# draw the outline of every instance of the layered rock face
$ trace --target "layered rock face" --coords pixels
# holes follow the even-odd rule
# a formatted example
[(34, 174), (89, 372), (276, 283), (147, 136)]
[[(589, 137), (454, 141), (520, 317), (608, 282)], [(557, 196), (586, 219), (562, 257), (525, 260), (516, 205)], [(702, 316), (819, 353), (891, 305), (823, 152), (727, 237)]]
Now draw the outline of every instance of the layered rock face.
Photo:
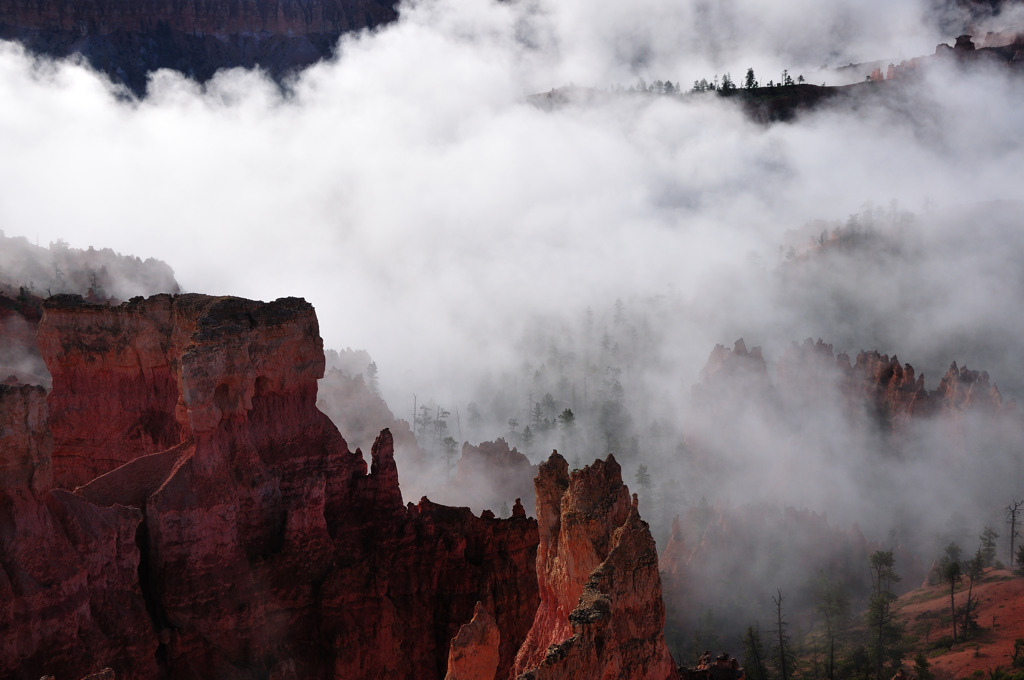
[[(15, 519), (29, 512), (16, 507), (1, 514), (5, 546), (2, 588), (15, 588), (1, 611), (0, 628), (18, 634), (4, 637), (2, 663), (36, 679), (45, 672), (68, 678), (110, 665), (120, 678), (338, 678), (371, 677), (440, 678), (445, 674), (449, 642), (480, 601), (494, 616), (500, 635), (498, 673), (506, 676), (537, 608), (536, 523), (521, 514), (506, 521), (428, 502), (403, 505), (390, 431), (384, 430), (372, 447), (369, 468), (360, 451), (352, 452), (329, 419), (315, 408), (317, 380), (323, 373), (323, 350), (313, 309), (302, 300), (284, 299), (265, 304), (232, 298), (179, 295), (137, 299), (118, 307), (90, 305), (73, 296), (47, 302), (39, 334), (54, 382), (48, 401), (53, 437), (52, 477), (77, 492), (49, 491), (46, 502), (64, 523)], [(20, 438), (20, 464), (4, 465), (5, 498), (48, 487), (46, 467), (26, 462), (47, 444), (44, 433)], [(53, 572), (46, 555), (76, 553), (47, 548), (65, 534), (81, 544), (86, 570)], [(76, 615), (66, 620), (92, 635), (77, 635), (56, 625), (51, 636), (46, 625), (65, 600)], [(44, 407), (42, 389), (30, 398), (36, 424)]]
[(63, 669), (73, 678), (112, 662), (128, 677), (156, 677), (156, 641), (138, 581), (140, 554), (134, 540), (143, 515), (136, 509), (119, 506), (101, 508), (63, 490), (50, 491), (52, 438), (46, 427), (45, 391), (42, 387), (0, 385), (0, 678), (37, 680), (48, 669)]
[(451, 642), (448, 663), (448, 670), (444, 680), (494, 680), (499, 662), (500, 633), (493, 618), (481, 604), (477, 603), (473, 618), (470, 622), (460, 628), (459, 632)]
[(88, 304), (74, 295), (48, 300), (38, 334), (54, 388), (0, 386), (0, 676), (73, 678), (108, 667), (119, 678), (305, 679), (310, 678), (507, 678), (523, 672), (534, 678), (670, 678), (674, 669), (663, 638), (664, 611), (654, 543), (612, 457), (570, 475), (565, 460), (553, 453), (536, 479), (538, 523), (517, 503), (509, 520), (433, 503), (403, 504), (391, 432), (383, 429), (371, 447), (369, 461), (349, 447), (329, 419), (314, 406), (325, 362), (315, 314), (307, 302), (290, 298), (268, 303), (196, 295), (158, 296), (114, 306)]
[(55, 485), (72, 489), (141, 455), (167, 449), (184, 440), (187, 424), (179, 421), (187, 412), (176, 413), (181, 391), (177, 358), (182, 348), (171, 351), (173, 319), (172, 297), (166, 294), (145, 302), (137, 300), (118, 308), (87, 304), (78, 296), (59, 296), (46, 304), (46, 317), (37, 334), (39, 348), (51, 372), (53, 388), (49, 398), (51, 413), (49, 424), (57, 443), (54, 453)]
[(663, 680), (676, 674), (663, 637), (664, 610), (655, 544), (646, 524), (639, 517), (635, 495), (631, 501), (621, 477), (621, 469), (613, 457), (569, 474), (567, 461), (555, 452), (541, 467), (535, 481), (540, 542), (537, 555), (537, 569), (541, 601), (530, 632), (517, 655), (515, 669), (520, 678), (646, 678)]

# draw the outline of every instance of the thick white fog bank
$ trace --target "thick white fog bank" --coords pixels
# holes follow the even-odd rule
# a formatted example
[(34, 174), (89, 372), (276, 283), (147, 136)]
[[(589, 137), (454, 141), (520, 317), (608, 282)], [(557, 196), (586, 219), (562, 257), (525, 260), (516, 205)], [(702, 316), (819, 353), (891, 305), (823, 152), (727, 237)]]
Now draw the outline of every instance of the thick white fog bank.
[[(786, 299), (775, 278), (786, 232), (816, 218), (842, 221), (871, 201), (921, 214), (943, 239), (971, 226), (930, 219), (954, 208), (1018, 197), (1024, 157), (1022, 89), (1001, 73), (963, 75), (954, 70), (937, 71), (892, 103), (871, 100), (817, 111), (794, 124), (759, 126), (717, 96), (677, 99), (621, 95), (545, 113), (527, 103), (526, 95), (568, 83), (604, 86), (638, 77), (688, 79), (747, 64), (764, 70), (875, 57), (931, 52), (936, 38), (917, 3), (800, 3), (783, 8), (759, 2), (511, 3), (439, 1), (406, 3), (399, 24), (343, 40), (338, 60), (305, 71), (285, 95), (255, 72), (227, 71), (202, 87), (168, 71), (154, 75), (147, 100), (131, 102), (80, 65), (38, 63), (8, 43), (0, 51), (0, 229), (44, 244), (57, 239), (167, 260), (186, 290), (268, 299), (299, 294), (316, 304), (327, 346), (366, 348), (379, 364), (385, 397), (398, 402), (414, 391), (444, 401), (458, 398), (481, 372), (518, 360), (514, 346), (527, 315), (573, 313), (614, 299), (665, 294), (679, 299), (678, 314), (668, 318), (676, 361), (665, 381), (691, 383), (712, 345), (743, 335), (765, 343), (826, 334), (830, 326)], [(892, 319), (902, 308), (885, 300), (926, 300), (934, 286), (969, 311), (972, 326), (1010, 325), (1003, 295), (990, 296), (992, 267), (1009, 265), (1003, 245), (969, 238), (961, 244), (981, 273), (956, 280), (947, 261), (913, 259), (912, 276), (870, 293), (883, 302), (878, 316), (842, 338), (850, 350), (950, 331), (948, 318), (938, 313)], [(855, 270), (840, 272), (842, 285), (882, 286)]]

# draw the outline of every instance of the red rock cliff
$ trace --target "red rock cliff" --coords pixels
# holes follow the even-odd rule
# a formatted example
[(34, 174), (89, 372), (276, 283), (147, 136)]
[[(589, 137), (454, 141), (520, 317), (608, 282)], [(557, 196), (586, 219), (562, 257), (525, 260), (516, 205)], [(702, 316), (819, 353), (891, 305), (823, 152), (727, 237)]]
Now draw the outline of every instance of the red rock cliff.
[[(537, 608), (536, 522), (520, 515), (506, 521), (428, 502), (403, 506), (391, 434), (385, 429), (372, 447), (369, 469), (360, 451), (352, 452), (329, 419), (315, 408), (317, 380), (323, 373), (323, 348), (312, 306), (295, 298), (265, 304), (232, 298), (181, 295), (138, 299), (118, 307), (91, 305), (71, 296), (47, 302), (39, 334), (55, 385), (48, 399), (54, 439), (53, 475), (68, 486), (81, 485), (76, 494), (53, 491), (79, 512), (124, 515), (119, 557), (93, 558), (108, 568), (123, 562), (146, 603), (145, 631), (127, 640), (113, 633), (78, 652), (73, 666), (30, 626), (21, 634), (36, 640), (33, 654), (53, 660), (45, 671), (78, 676), (85, 665), (111, 666), (121, 678), (186, 677), (247, 678), (373, 677), (440, 678), (445, 674), (449, 644), (478, 602), (494, 613), (500, 634), (499, 673), (507, 674)], [(65, 588), (56, 576), (43, 589), (56, 599)], [(56, 530), (41, 526), (36, 533), (47, 536)], [(113, 647), (140, 652), (111, 653)]]
[(83, 671), (99, 670), (109, 663), (115, 664), (129, 677), (155, 677), (157, 643), (137, 580), (140, 555), (134, 541), (142, 516), (137, 509), (123, 507), (101, 508), (62, 490), (50, 491), (52, 440), (46, 426), (45, 391), (40, 387), (0, 385), (0, 678), (34, 680), (50, 669), (59, 669), (72, 677), (80, 677)]
[[(663, 637), (664, 614), (654, 543), (612, 457), (570, 475), (565, 460), (553, 453), (535, 481), (539, 522), (527, 518), (519, 503), (508, 520), (429, 502), (403, 504), (391, 432), (381, 431), (366, 461), (315, 406), (324, 360), (315, 314), (304, 300), (284, 299), (269, 303), (181, 294), (134, 300), (118, 307), (88, 304), (70, 295), (47, 301), (39, 333), (54, 385), (45, 403), (42, 388), (3, 388), (0, 412), (9, 421), (0, 466), (0, 595), (0, 667), (9, 677), (72, 676), (110, 666), (119, 678), (411, 678), (440, 680), (449, 670), (450, 650), (486, 649), (487, 669), (467, 669), (503, 679), (521, 671), (535, 678), (669, 678), (674, 671)], [(493, 625), (483, 617), (458, 639), (460, 627), (482, 609), (494, 614)], [(49, 489), (52, 479), (77, 490)]]
[(524, 678), (581, 678), (664, 679), (674, 677), (675, 669), (664, 640), (664, 614), (656, 548), (646, 523), (639, 518), (635, 495), (632, 501), (621, 479), (621, 470), (613, 455), (569, 475), (567, 462), (555, 452), (541, 467), (535, 481), (540, 542), (536, 561), (541, 600), (532, 628), (517, 657), (515, 670)]

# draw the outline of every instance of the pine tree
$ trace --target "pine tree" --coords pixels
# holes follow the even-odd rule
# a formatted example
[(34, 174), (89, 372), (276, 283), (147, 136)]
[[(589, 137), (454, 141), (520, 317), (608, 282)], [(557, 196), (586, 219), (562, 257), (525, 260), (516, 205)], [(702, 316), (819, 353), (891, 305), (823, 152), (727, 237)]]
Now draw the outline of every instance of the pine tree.
[(743, 637), (745, 677), (749, 680), (769, 680), (766, 667), (766, 655), (757, 626), (748, 626), (746, 632)]
[(744, 87), (749, 90), (757, 87), (758, 85), (756, 78), (755, 79), (754, 69), (751, 67), (747, 69), (744, 83)]
[(955, 542), (951, 542), (945, 549), (945, 553), (939, 562), (939, 568), (942, 579), (950, 585), (950, 600), (952, 619), (952, 642), (957, 643), (957, 621), (955, 603), (955, 588), (961, 580), (963, 572), (960, 562), (961, 549)]
[(902, 658), (902, 649), (900, 643), (902, 632), (892, 610), (892, 604), (896, 599), (892, 589), (893, 584), (901, 579), (895, 571), (893, 551), (878, 550), (870, 556), (870, 567), (872, 578), (873, 593), (868, 605), (867, 620), (868, 629), (871, 633), (871, 654), (875, 663), (876, 680), (882, 680), (882, 671), (885, 660), (897, 665)]
[(984, 568), (990, 567), (994, 565), (996, 556), (996, 540), (1000, 535), (991, 527), (985, 526), (979, 538), (981, 543), (980, 549), (982, 560), (981, 566)]
[(816, 586), (816, 608), (819, 614), (823, 617), (825, 628), (826, 659), (825, 663), (828, 680), (834, 680), (838, 645), (840, 635), (846, 627), (849, 614), (849, 601), (844, 590), (840, 586), (829, 579), (823, 570), (820, 569)]

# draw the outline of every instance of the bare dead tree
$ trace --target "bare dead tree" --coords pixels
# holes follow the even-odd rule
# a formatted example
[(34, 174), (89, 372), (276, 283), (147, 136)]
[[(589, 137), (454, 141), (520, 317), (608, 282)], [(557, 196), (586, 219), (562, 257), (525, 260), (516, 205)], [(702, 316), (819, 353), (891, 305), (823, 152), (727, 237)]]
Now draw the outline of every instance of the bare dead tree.
[(793, 662), (793, 654), (790, 648), (790, 641), (789, 636), (786, 631), (788, 624), (785, 620), (782, 609), (782, 599), (781, 589), (778, 589), (778, 598), (774, 597), (772, 599), (776, 606), (776, 628), (772, 631), (776, 636), (776, 650), (779, 674), (780, 680), (789, 680), (789, 668)]
[(1024, 500), (1018, 501), (1012, 500), (1006, 509), (1007, 522), (1010, 526), (1009, 538), (1010, 542), (1010, 569), (1012, 570), (1014, 566), (1015, 550), (1014, 552), (1015, 537), (1019, 535), (1018, 527), (1020, 522), (1020, 513), (1024, 504)]

